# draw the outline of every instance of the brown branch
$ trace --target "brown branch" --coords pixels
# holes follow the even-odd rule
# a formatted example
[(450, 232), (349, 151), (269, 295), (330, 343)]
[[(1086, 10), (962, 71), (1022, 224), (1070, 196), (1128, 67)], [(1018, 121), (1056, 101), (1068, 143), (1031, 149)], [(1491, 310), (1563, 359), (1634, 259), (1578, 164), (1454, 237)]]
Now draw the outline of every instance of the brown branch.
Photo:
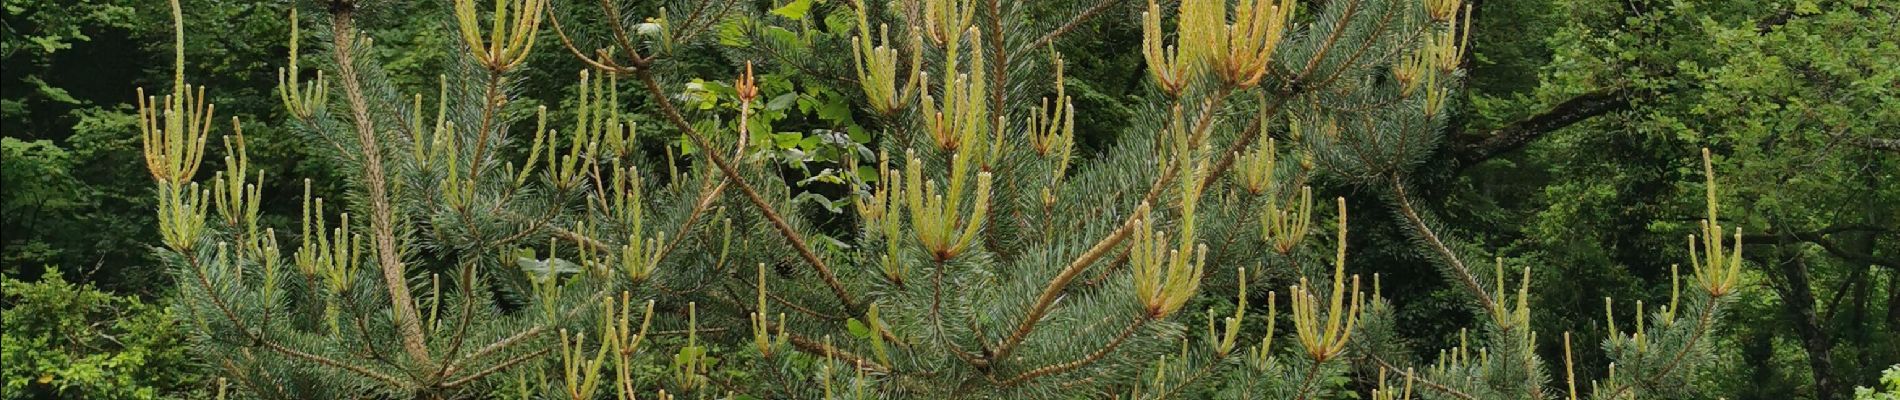
[(1627, 89), (1603, 89), (1582, 94), (1561, 102), (1542, 112), (1504, 125), (1487, 133), (1483, 138), (1453, 148), (1454, 170), (1460, 170), (1523, 147), (1549, 133), (1609, 112), (1628, 109), (1635, 95), (1634, 91)]
[(496, 119), (501, 107), (505, 105), (507, 100), (501, 86), (503, 78), (502, 72), (490, 68), (484, 89), (484, 94), (482, 100), (483, 111), (479, 129), (476, 133), (476, 144), (470, 160), (471, 166), (470, 179), (479, 179), (486, 165), (484, 161), (489, 144), (489, 132), (494, 129), (497, 123)]
[(553, 347), (546, 347), (531, 353), (520, 356), (506, 361), (470, 375), (444, 384), (441, 387), (446, 389), (458, 387), (475, 381), (482, 378), (512, 367), (521, 363), (541, 356), (551, 352)]
[(1256, 115), (1254, 120), (1230, 146), (1221, 155), (1219, 159), (1213, 166), (1201, 184), (1201, 190), (1209, 187), (1230, 168), (1236, 160), (1237, 154), (1256, 141), (1264, 130), (1261, 126), (1264, 118), (1276, 114), (1286, 97), (1276, 97), (1273, 101), (1262, 106), (1267, 108)]
[(889, 372), (891, 368), (860, 356), (824, 343), (817, 342), (805, 337), (787, 332), (787, 340), (795, 349), (809, 353), (816, 356), (840, 359), (847, 363), (878, 372)]
[(1153, 320), (1147, 313), (1140, 313), (1133, 322), (1113, 339), (1101, 348), (1080, 359), (1064, 363), (1050, 365), (1034, 369), (1011, 378), (999, 383), (1003, 387), (1015, 386), (1040, 377), (1069, 371), (1089, 365), (1105, 357), (1123, 343), (1143, 326)]
[(406, 387), (404, 383), (391, 376), (358, 366), (344, 363), (330, 358), (298, 350), (264, 339), (262, 335), (249, 329), (215, 290), (197, 257), (189, 253), (182, 253), (190, 265), (199, 283), (213, 303), (231, 323), (251, 341), (273, 351), (289, 356), (348, 371), (398, 387)]
[[(1060, 297), (1069, 283), (1080, 273), (1123, 241), (1153, 206), (1167, 186), (1183, 167), (1178, 163), (1171, 160), (1138, 205), (1136, 211), (1125, 220), (1122, 225), (1100, 240), (1082, 255), (1072, 262), (1045, 286), (1037, 301), (1031, 307), (1023, 320), (1007, 339), (999, 345), (991, 360), (1005, 360), (1037, 325), (1056, 299)], [(1191, 138), (1202, 138), (1211, 126), (1230, 91), (1224, 88), (1205, 104), (1191, 133)], [(1224, 168), (1209, 172), (1207, 178), (1219, 177)], [(1190, 139), (1189, 148), (1198, 147), (1197, 139)]]
[(1447, 246), (1435, 232), (1423, 221), (1412, 204), (1404, 183), (1394, 174), (1389, 176), (1395, 202), (1400, 212), (1410, 224), (1410, 228), (1415, 231), (1431, 249), (1437, 253), (1456, 274), (1455, 278), (1476, 298), (1485, 312), (1496, 312), (1496, 306), (1493, 300), (1454, 251)]
[(610, 58), (595, 59), (586, 55), (576, 47), (571, 37), (567, 35), (558, 17), (558, 13), (549, 11), (549, 20), (563, 45), (576, 59), (589, 66), (598, 70), (613, 73), (626, 73), (631, 71), (612, 63)]
[(1350, 23), (1360, 6), (1361, 0), (1349, 0), (1337, 23), (1330, 27), (1330, 32), (1299, 73), (1292, 79), (1296, 81), (1304, 80), (1312, 73), (1318, 65), (1336, 45), (1339, 38), (1347, 29), (1346, 25)]
[[(723, 178), (709, 190), (703, 193), (697, 200), (684, 221), (676, 230), (673, 238), (660, 250), (658, 258), (662, 258), (673, 251), (691, 232), (692, 228), (698, 220), (728, 185), (731, 180)], [(744, 147), (743, 142), (740, 147)]]
[(1070, 281), (1111, 250), (1138, 227), (1147, 210), (1145, 202), (1127, 221), (1071, 263), (1046, 285), (1043, 291), (1022, 321), (1007, 339), (999, 345), (992, 359), (1005, 359), (1028, 335), (1037, 326), (1052, 304), (1059, 298)]
[(846, 310), (854, 314), (861, 313), (862, 308), (852, 297), (826, 263), (813, 252), (802, 236), (794, 230), (718, 151), (683, 117), (655, 79), (650, 68), (636, 66), (635, 72), (656, 102), (667, 119), (684, 133), (700, 148), (705, 150), (700, 152), (729, 178), (762, 214), (799, 254), (806, 261), (813, 266)]
[(419, 315), (408, 287), (400, 255), (396, 249), (392, 206), (387, 193), (387, 185), (377, 136), (353, 61), (353, 3), (339, 2), (332, 10), (334, 48), (332, 52), (338, 65), (339, 77), (345, 92), (364, 157), (364, 183), (371, 210), (371, 223), (376, 246), (378, 261), (392, 305), (406, 354), (424, 366), (433, 364), (421, 326)]
[(1315, 90), (1327, 87), (1338, 79), (1358, 61), (1373, 45), (1378, 43), (1380, 38), (1402, 8), (1392, 7), (1383, 12), (1384, 16), (1355, 51), (1349, 55), (1339, 67), (1334, 69), (1328, 76), (1315, 83), (1308, 88)]
[[(475, 302), (464, 299), (461, 314), (456, 325), (455, 332), (447, 352), (443, 353), (445, 357), (453, 357), (460, 352), (465, 344), (467, 330), (475, 316), (474, 308)], [(459, 286), (463, 296), (474, 296), (473, 282), (476, 277), (473, 264), (463, 264), (462, 272)], [(443, 377), (450, 373), (450, 369), (454, 366), (455, 362), (447, 362), (436, 373), (436, 377)], [(438, 292), (435, 302), (439, 303), (441, 299)]]

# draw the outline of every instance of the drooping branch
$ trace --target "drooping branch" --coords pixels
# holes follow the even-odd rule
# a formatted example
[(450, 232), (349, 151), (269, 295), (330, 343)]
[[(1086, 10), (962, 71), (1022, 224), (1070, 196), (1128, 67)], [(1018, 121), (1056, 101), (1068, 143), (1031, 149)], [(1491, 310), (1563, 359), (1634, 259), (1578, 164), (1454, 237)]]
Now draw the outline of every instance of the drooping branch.
[(1116, 336), (1100, 348), (1079, 359), (1067, 362), (1037, 368), (1000, 382), (1000, 386), (1015, 386), (1045, 376), (1070, 371), (1097, 362), (1111, 353), (1142, 327), (1154, 319), (1147, 314), (1140, 314), (1133, 321)]
[(1454, 273), (1454, 279), (1460, 282), (1469, 293), (1474, 297), (1485, 312), (1496, 312), (1497, 306), (1487, 291), (1483, 289), (1474, 275), (1462, 260), (1432, 229), (1420, 216), (1412, 203), (1404, 182), (1396, 175), (1390, 175), (1389, 180), (1396, 207), (1406, 220), (1410, 228)]
[(1619, 88), (1598, 90), (1582, 94), (1559, 103), (1543, 112), (1504, 125), (1487, 133), (1482, 139), (1461, 145), (1453, 150), (1454, 170), (1460, 170), (1478, 164), (1495, 157), (1518, 149), (1552, 132), (1606, 113), (1630, 108), (1635, 91)]

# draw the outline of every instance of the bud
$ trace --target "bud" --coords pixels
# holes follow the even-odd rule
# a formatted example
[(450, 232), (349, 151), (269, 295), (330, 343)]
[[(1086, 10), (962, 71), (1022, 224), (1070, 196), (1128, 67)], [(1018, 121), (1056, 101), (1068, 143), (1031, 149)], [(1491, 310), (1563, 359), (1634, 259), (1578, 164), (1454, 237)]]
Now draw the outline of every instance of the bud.
[(906, 173), (906, 184), (910, 189), (905, 191), (912, 220), (912, 226), (921, 244), (938, 261), (947, 260), (967, 250), (986, 220), (989, 206), (992, 176), (988, 171), (978, 173), (973, 205), (968, 218), (958, 219), (965, 197), (964, 188), (968, 167), (967, 158), (960, 154), (952, 154), (950, 181), (944, 193), (939, 193), (935, 180), (925, 181), (922, 176), (922, 161), (911, 150)]
[(787, 339), (785, 317), (784, 313), (778, 314), (778, 321), (776, 325), (771, 325), (767, 319), (767, 305), (765, 263), (758, 263), (756, 282), (757, 289), (756, 310), (749, 315), (752, 325), (752, 330), (755, 348), (766, 358), (770, 358), (774, 353), (775, 349), (783, 348)]
[(594, 399), (601, 380), (601, 368), (604, 364), (609, 346), (600, 345), (591, 358), (585, 355), (585, 333), (575, 332), (570, 339), (568, 329), (561, 329), (560, 333), (564, 392), (571, 399)]
[[(1221, 48), (1214, 56), (1218, 57), (1215, 68), (1217, 73), (1226, 84), (1242, 89), (1254, 87), (1267, 71), (1272, 56), (1291, 21), (1297, 3), (1291, 0), (1241, 0), (1234, 6), (1235, 17), (1233, 23), (1220, 26), (1224, 21), (1212, 21), (1216, 26), (1210, 34), (1214, 36), (1212, 43)], [(1224, 1), (1216, 1), (1210, 7), (1218, 9)]]
[(1362, 301), (1362, 294), (1359, 290), (1359, 279), (1357, 275), (1352, 276), (1351, 301), (1346, 304), (1345, 297), (1348, 291), (1344, 271), (1346, 240), (1346, 211), (1343, 198), (1339, 198), (1338, 241), (1331, 293), (1325, 310), (1320, 310), (1318, 295), (1309, 290), (1307, 280), (1302, 277), (1300, 285), (1293, 287), (1293, 318), (1300, 341), (1308, 357), (1317, 362), (1323, 362), (1343, 353), (1358, 320)]
[[(1273, 138), (1269, 138), (1265, 144), (1258, 144), (1245, 153), (1235, 153), (1234, 157), (1236, 161), (1235, 170), (1236, 178), (1242, 188), (1250, 194), (1255, 195), (1268, 194), (1273, 192), (1274, 185), (1273, 181), (1277, 164), (1277, 143)], [(1273, 197), (1278, 197), (1277, 193), (1272, 193)]]
[[(1717, 187), (1714, 178), (1711, 154), (1706, 147), (1702, 152), (1705, 173), (1706, 207), (1707, 218), (1699, 223), (1702, 233), (1700, 243), (1695, 235), (1689, 235), (1692, 270), (1700, 286), (1713, 297), (1722, 297), (1732, 292), (1739, 279), (1742, 260), (1741, 228), (1734, 229), (1732, 254), (1724, 250), (1724, 240), (1719, 236), (1725, 233), (1718, 218), (1718, 204), (1716, 200)], [(1699, 246), (1701, 255), (1697, 255)]]
[(327, 99), (327, 86), (323, 71), (319, 70), (314, 81), (305, 83), (300, 80), (299, 49), (299, 26), (296, 7), (292, 7), (289, 17), (290, 24), (289, 58), (287, 68), (278, 68), (278, 92), (287, 111), (294, 117), (304, 120), (311, 119), (317, 112), (322, 110)]
[(909, 38), (909, 70), (899, 90), (897, 71), (899, 58), (897, 50), (891, 47), (887, 25), (880, 25), (878, 31), (878, 41), (874, 44), (871, 39), (871, 30), (865, 4), (857, 4), (856, 10), (859, 32), (852, 40), (854, 68), (861, 88), (866, 95), (873, 110), (882, 115), (891, 115), (905, 107), (918, 85), (921, 68), (921, 36), (913, 31)]
[[(1137, 300), (1143, 304), (1147, 318), (1157, 319), (1166, 317), (1176, 311), (1197, 292), (1202, 272), (1205, 266), (1206, 245), (1184, 251), (1180, 249), (1169, 249), (1173, 245), (1164, 233), (1158, 233), (1153, 230), (1153, 219), (1140, 221), (1140, 227), (1135, 231), (1129, 257)], [(1184, 234), (1181, 240), (1183, 248), (1192, 240), (1192, 236)]]
[[(975, 13), (975, 2), (971, 0), (925, 0), (924, 9), (925, 31), (933, 42), (939, 45), (954, 49), (959, 35), (970, 27)], [(948, 54), (956, 54), (953, 50)]]
[(164, 243), (169, 247), (181, 253), (189, 253), (205, 230), (205, 221), (209, 203), (204, 197), (210, 197), (209, 191), (200, 191), (196, 183), (182, 185), (161, 181), (158, 186), (159, 198), (157, 210), (160, 233)]
[[(525, 60), (535, 44), (544, 10), (548, 4), (548, 0), (498, 0), (492, 17), (493, 23), (487, 39), (483, 38), (474, 0), (455, 0), (453, 5), (459, 31), (469, 50), (471, 57), (495, 74), (506, 72), (518, 66)], [(516, 15), (510, 16), (511, 8)]]
[(1263, 240), (1271, 246), (1274, 251), (1282, 255), (1290, 255), (1304, 239), (1310, 228), (1310, 214), (1312, 209), (1311, 190), (1310, 186), (1301, 188), (1298, 203), (1289, 204), (1290, 208), (1283, 208), (1279, 201), (1280, 195), (1270, 193), (1267, 197), (1268, 201), (1261, 213), (1261, 232)]

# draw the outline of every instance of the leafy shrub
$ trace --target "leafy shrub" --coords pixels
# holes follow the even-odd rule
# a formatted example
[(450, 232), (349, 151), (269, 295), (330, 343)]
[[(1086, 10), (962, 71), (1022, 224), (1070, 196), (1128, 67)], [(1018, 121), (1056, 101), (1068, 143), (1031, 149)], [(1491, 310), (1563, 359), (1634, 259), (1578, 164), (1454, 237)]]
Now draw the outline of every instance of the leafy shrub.
[(172, 310), (131, 297), (103, 292), (89, 285), (69, 283), (54, 269), (49, 269), (39, 282), (27, 282), (8, 277), (0, 278), (0, 288), (4, 288), (4, 337), (0, 337), (0, 354), (4, 354), (0, 375), (5, 377), (5, 399), (61, 398), (148, 399), (198, 395), (206, 374), (188, 352), (187, 334)]
[(1900, 400), (1900, 363), (1889, 368), (1883, 372), (1879, 384), (1875, 387), (1856, 387), (1854, 396), (1856, 400)]

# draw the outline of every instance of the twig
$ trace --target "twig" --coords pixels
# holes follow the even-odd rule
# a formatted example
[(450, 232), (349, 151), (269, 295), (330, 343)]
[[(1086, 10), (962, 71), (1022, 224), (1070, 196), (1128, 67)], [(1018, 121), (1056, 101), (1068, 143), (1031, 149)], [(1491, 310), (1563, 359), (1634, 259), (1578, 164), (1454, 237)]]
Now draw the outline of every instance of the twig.
[(1496, 312), (1496, 306), (1489, 294), (1485, 291), (1462, 261), (1421, 218), (1412, 205), (1404, 184), (1396, 174), (1388, 174), (1393, 191), (1394, 200), (1400, 212), (1410, 224), (1411, 228), (1421, 237), (1432, 250), (1439, 254), (1456, 274), (1455, 278), (1460, 281), (1471, 294), (1475, 297), (1486, 312)]
[(756, 207), (760, 212), (803, 258), (816, 269), (822, 279), (845, 308), (855, 314), (861, 313), (862, 307), (852, 297), (825, 262), (816, 255), (805, 241), (764, 199), (723, 156), (719, 154), (701, 134), (686, 121), (655, 79), (650, 69), (645, 67), (635, 67), (635, 72), (658, 104), (663, 114), (699, 147), (707, 150), (700, 152), (725, 174)]
[(1001, 382), (1000, 386), (1015, 386), (1040, 377), (1072, 370), (1091, 364), (1103, 358), (1123, 343), (1143, 326), (1152, 320), (1147, 313), (1142, 313), (1135, 318), (1133, 322), (1112, 340), (1101, 348), (1080, 359), (1064, 363), (1045, 366), (1034, 369)]

